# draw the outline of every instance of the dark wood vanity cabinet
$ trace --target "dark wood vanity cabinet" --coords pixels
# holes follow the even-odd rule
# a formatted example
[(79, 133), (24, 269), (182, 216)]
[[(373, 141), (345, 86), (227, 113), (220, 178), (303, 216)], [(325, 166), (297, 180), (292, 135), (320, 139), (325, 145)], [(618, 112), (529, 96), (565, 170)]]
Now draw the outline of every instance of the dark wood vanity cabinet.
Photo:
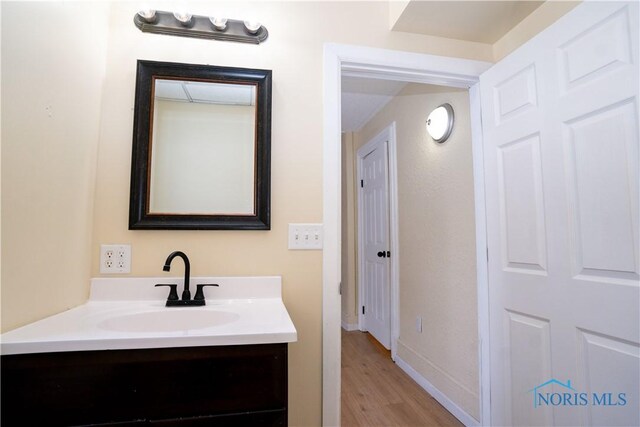
[(287, 344), (278, 344), (95, 351), (3, 355), (1, 362), (1, 422), (3, 427), (18, 426), (127, 425), (190, 426), (285, 426), (287, 422)]

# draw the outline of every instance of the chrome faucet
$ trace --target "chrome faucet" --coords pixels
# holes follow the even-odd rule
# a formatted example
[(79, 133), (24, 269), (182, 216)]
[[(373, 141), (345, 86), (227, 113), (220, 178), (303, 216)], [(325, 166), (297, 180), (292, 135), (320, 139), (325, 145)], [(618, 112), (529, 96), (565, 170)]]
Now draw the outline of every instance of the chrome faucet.
[(206, 305), (203, 289), (206, 286), (220, 286), (217, 284), (198, 284), (196, 294), (192, 301), (189, 288), (190, 272), (190, 263), (186, 253), (179, 251), (173, 251), (167, 258), (163, 267), (163, 271), (169, 272), (170, 270), (171, 263), (175, 257), (179, 257), (183, 259), (185, 266), (184, 286), (181, 299), (178, 299), (177, 290), (177, 284), (157, 284), (154, 286), (166, 286), (170, 287), (170, 292), (166, 304), (167, 307), (172, 306), (201, 306)]

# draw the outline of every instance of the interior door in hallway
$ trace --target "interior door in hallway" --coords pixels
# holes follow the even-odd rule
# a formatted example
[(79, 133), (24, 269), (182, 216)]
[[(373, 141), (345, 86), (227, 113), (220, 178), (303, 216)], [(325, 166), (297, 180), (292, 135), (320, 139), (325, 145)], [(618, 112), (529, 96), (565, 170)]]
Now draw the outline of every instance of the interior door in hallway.
[(482, 75), (481, 82), (488, 231), (491, 371), (492, 425), (639, 425), (640, 363), (639, 209), (638, 92), (638, 3), (585, 2)]
[(360, 298), (361, 306), (362, 329), (370, 332), (385, 348), (389, 349), (391, 344), (390, 309), (389, 249), (388, 156), (388, 146), (386, 140), (380, 140), (366, 145), (359, 151), (358, 156), (360, 164), (360, 184), (359, 213), (360, 223), (359, 227), (361, 288), (363, 294)]

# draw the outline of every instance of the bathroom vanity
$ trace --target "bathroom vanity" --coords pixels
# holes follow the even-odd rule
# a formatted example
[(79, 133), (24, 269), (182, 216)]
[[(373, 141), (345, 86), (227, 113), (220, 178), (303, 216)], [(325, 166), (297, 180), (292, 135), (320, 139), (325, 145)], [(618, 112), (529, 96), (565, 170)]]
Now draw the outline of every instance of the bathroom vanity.
[(175, 279), (93, 279), (90, 299), (87, 304), (2, 335), (2, 425), (153, 425), (226, 426), (287, 425), (287, 343), (295, 341), (298, 336), (280, 297), (280, 277), (262, 278), (192, 278), (195, 283), (219, 283), (221, 288), (207, 289), (207, 307), (165, 308), (166, 289), (153, 288), (155, 283), (176, 283)]

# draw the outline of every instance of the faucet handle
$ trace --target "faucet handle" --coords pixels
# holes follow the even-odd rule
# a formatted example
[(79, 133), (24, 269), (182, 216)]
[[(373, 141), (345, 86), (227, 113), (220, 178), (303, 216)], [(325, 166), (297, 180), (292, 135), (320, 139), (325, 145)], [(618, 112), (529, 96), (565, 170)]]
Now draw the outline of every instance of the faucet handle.
[(164, 286), (170, 287), (170, 292), (168, 297), (167, 300), (168, 301), (178, 300), (177, 288), (177, 284), (156, 284), (155, 287), (159, 287)]
[(216, 284), (198, 284), (196, 293), (194, 297), (194, 300), (200, 300), (204, 301), (205, 299), (203, 289), (206, 286), (214, 286), (218, 287), (220, 285)]

